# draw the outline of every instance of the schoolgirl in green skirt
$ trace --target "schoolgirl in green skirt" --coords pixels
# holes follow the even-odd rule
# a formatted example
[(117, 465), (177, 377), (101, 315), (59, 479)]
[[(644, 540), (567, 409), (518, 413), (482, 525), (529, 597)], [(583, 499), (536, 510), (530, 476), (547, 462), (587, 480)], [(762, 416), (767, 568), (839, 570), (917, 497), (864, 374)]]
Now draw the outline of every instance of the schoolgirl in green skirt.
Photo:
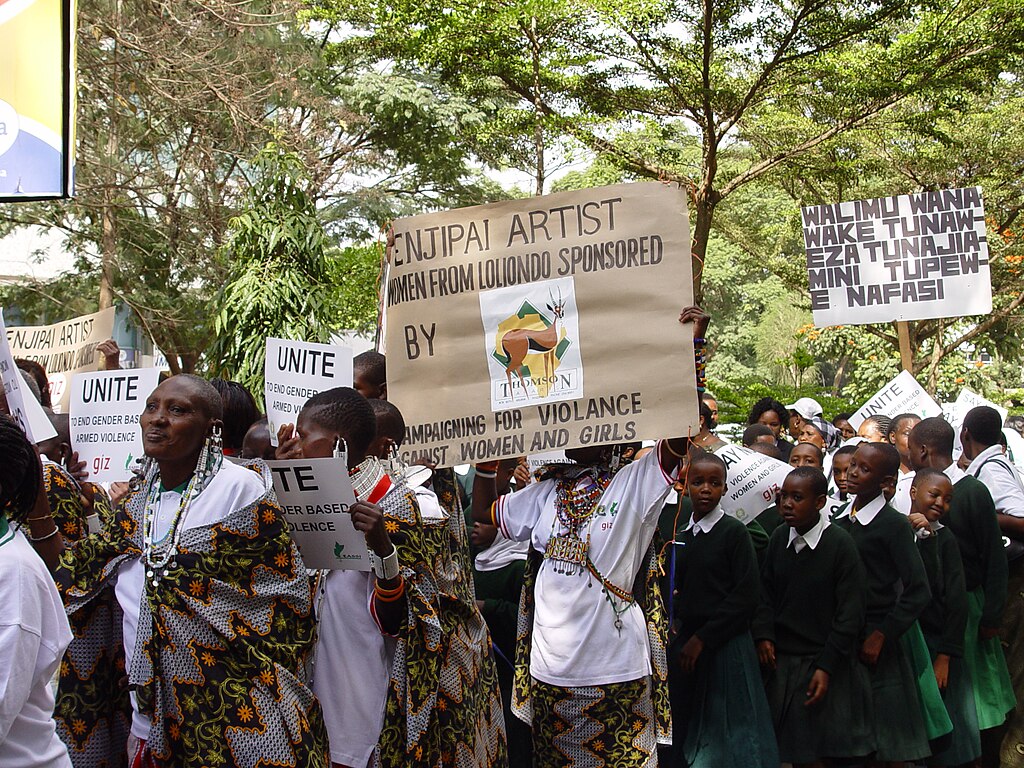
[(948, 510), (953, 491), (952, 481), (936, 469), (926, 468), (916, 473), (910, 492), (911, 502), (910, 520), (917, 533), (919, 550), (928, 576), (932, 599), (919, 621), (928, 652), (930, 680), (941, 690), (942, 701), (954, 728), (944, 747), (936, 751), (930, 763), (941, 766), (953, 766), (971, 763), (981, 756), (980, 733), (970, 672), (963, 658), (965, 629), (967, 624), (968, 602), (963, 565), (956, 539), (950, 530), (939, 522)]
[(763, 566), (761, 600), (752, 629), (766, 677), (766, 690), (782, 761), (798, 766), (818, 763), (823, 760), (860, 760), (875, 752), (870, 679), (866, 668), (856, 659), (855, 650), (864, 622), (865, 598), (865, 574), (855, 545), (848, 534), (822, 517), (821, 511), (827, 499), (827, 481), (820, 470), (801, 466), (787, 476), (780, 492), (779, 507), (784, 523), (773, 533)]
[(918, 684), (911, 658), (900, 641), (929, 603), (930, 595), (923, 563), (910, 525), (903, 515), (887, 504), (882, 492), (883, 487), (894, 486), (900, 463), (899, 454), (893, 446), (879, 443), (859, 444), (852, 458), (847, 478), (847, 487), (855, 502), (836, 521), (853, 539), (866, 572), (866, 600), (865, 625), (860, 642), (859, 657), (868, 670), (871, 681), (873, 712), (873, 733), (876, 747), (875, 760), (879, 762), (905, 762), (922, 760), (932, 754)]
[(726, 487), (726, 469), (721, 457), (706, 453), (692, 456), (687, 474), (687, 490), (693, 509), (691, 522), (677, 539), (673, 601), (675, 638), (669, 649), (669, 682), (673, 721), (674, 751), (671, 765), (692, 768), (777, 768), (780, 762), (749, 624), (757, 607), (758, 585), (757, 561), (748, 531), (741, 521), (725, 515), (719, 503)]

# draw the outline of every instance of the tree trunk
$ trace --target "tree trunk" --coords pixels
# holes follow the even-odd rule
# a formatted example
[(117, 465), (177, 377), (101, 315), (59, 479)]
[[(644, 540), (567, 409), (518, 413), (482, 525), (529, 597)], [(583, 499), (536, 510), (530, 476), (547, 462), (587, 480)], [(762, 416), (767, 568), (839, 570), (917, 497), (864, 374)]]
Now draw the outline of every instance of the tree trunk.
[(531, 44), (533, 75), (534, 116), (535, 184), (535, 196), (542, 196), (544, 192), (546, 179), (545, 158), (545, 145), (543, 125), (543, 102), (540, 77), (541, 73), (541, 53), (539, 39), (537, 33), (537, 16), (531, 16), (529, 39)]
[(693, 283), (693, 296), (695, 304), (701, 305), (704, 298), (702, 282), (702, 274), (707, 251), (714, 211), (713, 193), (709, 194), (697, 192), (694, 196), (693, 202), (694, 214), (692, 225), (692, 261)]

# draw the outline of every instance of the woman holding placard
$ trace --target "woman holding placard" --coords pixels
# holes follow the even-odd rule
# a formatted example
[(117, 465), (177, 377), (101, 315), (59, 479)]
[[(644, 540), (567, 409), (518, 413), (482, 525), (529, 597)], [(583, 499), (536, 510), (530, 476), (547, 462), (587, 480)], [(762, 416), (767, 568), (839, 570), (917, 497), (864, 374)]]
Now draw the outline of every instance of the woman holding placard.
[[(208, 765), (253, 765), (262, 760), (296, 768), (326, 765), (326, 739), (319, 705), (303, 679), (303, 668), (313, 644), (312, 596), (307, 574), (276, 504), (268, 476), (223, 461), (221, 446), (221, 399), (211, 384), (191, 375), (177, 375), (160, 384), (147, 399), (140, 422), (146, 459), (106, 536), (87, 538), (70, 547), (55, 575), (69, 614), (75, 614), (112, 589), (120, 610), (133, 712), (128, 754), (133, 768), (190, 768)], [(75, 707), (85, 731), (97, 724), (89, 719), (95, 702), (84, 700)]]

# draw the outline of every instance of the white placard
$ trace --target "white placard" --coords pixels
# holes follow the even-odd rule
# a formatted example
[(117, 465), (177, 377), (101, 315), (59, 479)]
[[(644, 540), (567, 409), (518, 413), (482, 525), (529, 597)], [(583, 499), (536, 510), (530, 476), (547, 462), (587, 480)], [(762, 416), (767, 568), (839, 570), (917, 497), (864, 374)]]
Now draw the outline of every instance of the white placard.
[(825, 505), (822, 510), (822, 514), (826, 519), (831, 520), (834, 515), (841, 509), (851, 503), (851, 500), (843, 501), (836, 494), (827, 496)]
[(803, 207), (802, 220), (812, 313), (817, 327), (966, 316), (992, 312), (991, 284), (983, 202), (980, 186)]
[(70, 428), (72, 447), (86, 464), (90, 481), (102, 484), (130, 480), (133, 464), (144, 452), (139, 421), (147, 399), (159, 383), (159, 370), (151, 369), (118, 370), (76, 374), (71, 380), (70, 405)]
[(8, 340), (2, 309), (0, 309), (0, 377), (7, 400), (9, 413), (20, 425), (30, 441), (37, 444), (56, 436), (56, 431), (42, 407), (31, 392), (25, 392), (25, 385), (20, 372), (15, 363)]
[(932, 398), (909, 372), (904, 370), (864, 404), (848, 420), (855, 430), (870, 416), (881, 415), (892, 417), (902, 413), (913, 413), (923, 418), (940, 416), (944, 413), (940, 405)]
[(345, 458), (323, 458), (319, 459), (279, 460), (267, 462), (272, 472), (274, 486), (292, 537), (299, 548), (306, 567), (316, 569), (369, 571), (371, 567), (364, 535), (355, 529), (350, 516), (350, 508), (356, 501)]
[(303, 406), (308, 399), (319, 392), (342, 386), (352, 387), (353, 378), (352, 350), (344, 346), (266, 338), (265, 390), (265, 400), (272, 445), (277, 445), (277, 432), (282, 424), (294, 424)]
[(727, 470), (727, 488), (720, 502), (724, 511), (746, 524), (775, 502), (775, 497), (785, 478), (792, 469), (788, 464), (741, 446), (727, 445), (714, 452), (725, 462)]
[(958, 422), (957, 427), (961, 426), (964, 419), (969, 411), (975, 407), (984, 406), (992, 408), (998, 412), (1002, 423), (1005, 423), (1008, 415), (1008, 410), (964, 387), (960, 392), (958, 397), (954, 404), (958, 418)]

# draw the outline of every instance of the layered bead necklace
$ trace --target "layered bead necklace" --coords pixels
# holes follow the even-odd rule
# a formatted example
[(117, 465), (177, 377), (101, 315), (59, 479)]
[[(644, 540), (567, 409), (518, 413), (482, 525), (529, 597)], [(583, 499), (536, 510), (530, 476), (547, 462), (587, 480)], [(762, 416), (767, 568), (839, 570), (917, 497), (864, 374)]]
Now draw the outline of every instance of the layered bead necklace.
[(198, 474), (193, 474), (182, 494), (178, 507), (164, 536), (157, 540), (157, 530), (156, 519), (159, 513), (162, 484), (159, 478), (159, 473), (155, 472), (149, 482), (143, 518), (143, 557), (146, 579), (153, 587), (157, 587), (168, 571), (177, 567), (176, 557), (182, 533), (184, 529), (181, 523), (185, 513), (194, 498), (201, 492), (203, 483)]
[[(611, 480), (612, 474), (608, 469), (595, 468), (556, 480), (555, 516), (552, 533), (545, 551), (545, 558), (553, 561), (553, 569), (559, 574), (576, 575), (586, 570), (589, 560), (590, 533), (589, 525), (597, 508), (597, 504)], [(560, 523), (564, 531), (555, 535), (554, 528)], [(581, 533), (585, 525), (588, 529), (585, 541)]]

